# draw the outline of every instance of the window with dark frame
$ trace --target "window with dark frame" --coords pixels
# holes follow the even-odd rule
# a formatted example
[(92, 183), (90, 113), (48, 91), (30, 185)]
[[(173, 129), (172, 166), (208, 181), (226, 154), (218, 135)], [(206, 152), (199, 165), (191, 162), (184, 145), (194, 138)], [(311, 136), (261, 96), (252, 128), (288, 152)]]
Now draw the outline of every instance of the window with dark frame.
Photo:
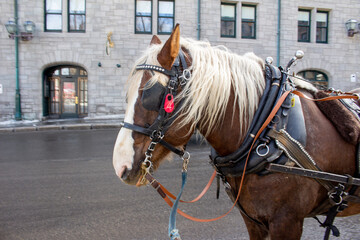
[(298, 73), (296, 74), (299, 76), (305, 79), (310, 81), (316, 87), (319, 89), (327, 89), (328, 87), (328, 76), (324, 73), (319, 71), (313, 70), (306, 70)]
[(135, 0), (135, 33), (151, 34), (152, 32), (152, 0)]
[[(88, 95), (87, 97), (88, 88), (87, 84), (88, 80), (87, 76), (83, 77), (80, 76), (78, 79), (79, 91), (78, 89), (79, 95), (79, 114), (88, 114)], [(80, 74), (81, 72), (86, 73), (82, 75), (87, 75), (85, 70), (80, 70)]]
[(68, 31), (71, 32), (85, 32), (86, 26), (86, 4), (85, 0), (68, 0)]
[(329, 13), (325, 11), (317, 11), (316, 20), (316, 42), (319, 43), (328, 43), (328, 21)]
[(247, 5), (243, 4), (241, 9), (241, 13), (242, 25), (241, 23), (242, 38), (252, 39), (256, 39), (256, 6), (254, 5)]
[(298, 42), (310, 42), (310, 38), (311, 14), (311, 10), (299, 9), (298, 12)]
[(171, 34), (172, 31), (174, 27), (174, 12), (175, 14), (174, 5), (174, 0), (159, 0), (158, 3), (158, 28), (157, 30), (158, 34)]
[(228, 37), (235, 38), (236, 36), (236, 4), (230, 3), (221, 3), (221, 37)]
[(45, 11), (44, 18), (44, 23), (45, 21), (44, 27), (44, 31), (51, 32), (61, 32), (62, 30), (62, 0), (45, 0), (44, 6), (45, 4), (44, 13)]

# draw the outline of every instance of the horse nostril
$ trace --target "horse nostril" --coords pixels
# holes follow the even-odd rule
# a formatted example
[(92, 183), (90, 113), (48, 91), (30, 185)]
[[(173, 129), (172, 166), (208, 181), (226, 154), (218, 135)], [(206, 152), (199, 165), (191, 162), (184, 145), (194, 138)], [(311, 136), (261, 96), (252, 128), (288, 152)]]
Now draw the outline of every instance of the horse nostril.
[(130, 172), (128, 170), (126, 166), (122, 166), (120, 170), (117, 175), (123, 180), (125, 180), (128, 176)]

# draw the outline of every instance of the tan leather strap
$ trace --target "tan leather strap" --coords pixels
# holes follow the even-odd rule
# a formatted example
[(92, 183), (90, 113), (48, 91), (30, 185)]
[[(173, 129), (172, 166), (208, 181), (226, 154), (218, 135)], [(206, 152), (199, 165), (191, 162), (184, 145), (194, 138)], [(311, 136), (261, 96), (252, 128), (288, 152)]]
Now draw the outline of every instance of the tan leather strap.
[(340, 99), (354, 99), (359, 100), (359, 95), (351, 93), (342, 93), (345, 94), (347, 95), (335, 96), (331, 96), (319, 99), (314, 99), (309, 97), (305, 95), (301, 92), (296, 90), (293, 90), (292, 93), (302, 98), (312, 101), (326, 101)]

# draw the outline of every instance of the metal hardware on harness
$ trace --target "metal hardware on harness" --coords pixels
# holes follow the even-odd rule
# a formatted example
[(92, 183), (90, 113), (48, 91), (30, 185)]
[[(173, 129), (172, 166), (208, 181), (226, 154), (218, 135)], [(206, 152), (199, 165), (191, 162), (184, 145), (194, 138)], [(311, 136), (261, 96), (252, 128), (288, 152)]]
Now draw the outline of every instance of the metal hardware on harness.
[(184, 69), (182, 75), (179, 77), (181, 78), (180, 85), (182, 86), (186, 85), (187, 81), (189, 81), (191, 77), (191, 73), (189, 69)]
[(341, 212), (346, 208), (348, 207), (347, 202), (344, 198), (348, 193), (343, 191), (346, 189), (344, 185), (339, 183), (333, 190), (328, 193), (329, 199), (333, 206), (328, 210), (326, 218), (324, 222), (322, 223), (316, 218), (322, 227), (326, 228), (325, 234), (324, 236), (324, 240), (328, 240), (330, 235), (330, 231), (331, 231), (333, 235), (337, 237), (340, 236), (340, 232), (337, 227), (333, 225), (334, 220), (336, 216), (339, 212)]
[(164, 134), (160, 133), (162, 132), (158, 130), (154, 130), (151, 135), (150, 137), (152, 141), (158, 143), (162, 138), (163, 140)]
[(295, 56), (292, 58), (291, 59), (288, 63), (285, 69), (287, 72), (288, 73), (289, 73), (291, 66), (297, 62), (295, 61), (302, 59), (304, 55), (304, 52), (302, 50), (298, 50), (295, 52)]
[(146, 179), (146, 175), (151, 172), (152, 164), (151, 160), (152, 154), (147, 152), (145, 153), (146, 157), (145, 160), (142, 162), (141, 167), (142, 173), (141, 178), (138, 183), (143, 184), (145, 184), (147, 180)]
[(157, 143), (158, 142), (154, 142), (152, 141), (149, 145), (148, 149), (151, 151), (153, 151)]
[(142, 163), (141, 165), (142, 173), (141, 178), (138, 183), (145, 184), (146, 180), (146, 174), (150, 172), (152, 168), (152, 164), (151, 160), (152, 156), (152, 152), (154, 151), (155, 147), (164, 136), (161, 132), (161, 131), (154, 130), (150, 137), (151, 141), (146, 152), (145, 153), (145, 159)]
[[(335, 205), (339, 205), (343, 203), (343, 196), (347, 196), (349, 194), (346, 192), (344, 192), (345, 188), (345, 186), (339, 183), (331, 192), (328, 192), (328, 195), (331, 203)], [(339, 209), (338, 210), (339, 212)]]
[(183, 172), (187, 172), (187, 169), (190, 157), (190, 153), (186, 151), (185, 150), (183, 157), (182, 155), (183, 163), (182, 170)]
[[(258, 156), (262, 157), (266, 156), (269, 152), (269, 147), (265, 144), (267, 143), (262, 143), (264, 144), (260, 144), (256, 149), (256, 154), (257, 152)], [(260, 150), (262, 149), (266, 149), (265, 153), (260, 153), (259, 149)]]
[(177, 76), (176, 78), (172, 78), (169, 80), (168, 87), (170, 90), (171, 93), (172, 91), (172, 90), (176, 89), (177, 85), (177, 80), (176, 82)]
[[(142, 164), (142, 168), (146, 170), (146, 172), (150, 172), (150, 170), (152, 167), (152, 162), (148, 159), (146, 158)], [(151, 155), (148, 157), (151, 158)]]

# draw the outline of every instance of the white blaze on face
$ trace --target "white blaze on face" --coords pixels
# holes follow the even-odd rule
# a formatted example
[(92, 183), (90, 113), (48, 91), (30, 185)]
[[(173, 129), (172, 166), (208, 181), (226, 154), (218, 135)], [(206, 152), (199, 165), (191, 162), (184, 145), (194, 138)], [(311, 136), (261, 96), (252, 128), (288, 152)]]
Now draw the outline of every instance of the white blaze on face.
[[(113, 155), (113, 166), (117, 175), (121, 178), (122, 174), (126, 169), (129, 171), (131, 170), (134, 159), (135, 152), (133, 148), (134, 140), (132, 136), (132, 130), (125, 128), (121, 128), (118, 135), (114, 148)], [(138, 97), (138, 92), (137, 90), (129, 96), (127, 108), (124, 121), (133, 125), (134, 121), (135, 104)]]

